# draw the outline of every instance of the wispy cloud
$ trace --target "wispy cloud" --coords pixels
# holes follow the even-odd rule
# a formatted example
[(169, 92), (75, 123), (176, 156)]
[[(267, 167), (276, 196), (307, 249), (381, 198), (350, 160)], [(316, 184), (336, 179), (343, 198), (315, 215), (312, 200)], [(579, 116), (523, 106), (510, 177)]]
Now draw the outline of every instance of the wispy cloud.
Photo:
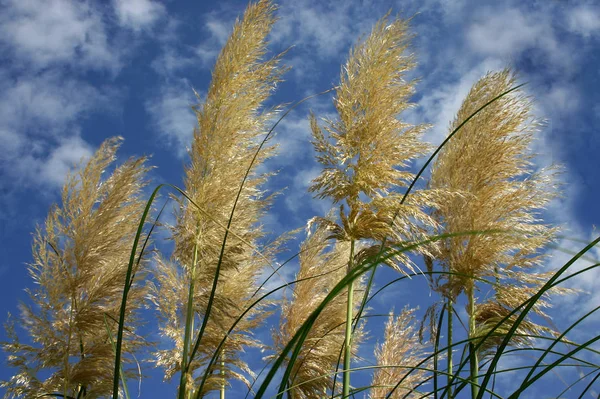
[(65, 177), (73, 167), (81, 162), (90, 158), (93, 153), (92, 147), (77, 135), (74, 135), (61, 140), (58, 146), (52, 150), (46, 159), (33, 162), (33, 169), (43, 180), (59, 187), (63, 185)]
[(196, 118), (190, 107), (198, 101), (193, 94), (192, 87), (184, 80), (180, 80), (170, 84), (165, 84), (159, 89), (159, 93), (148, 100), (145, 104), (145, 108), (151, 119), (151, 123), (164, 139), (171, 144), (179, 156), (182, 157), (186, 154), (186, 148), (191, 141), (196, 123)]
[(109, 99), (115, 95), (109, 90), (99, 90), (82, 81), (62, 77), (59, 73), (51, 71), (33, 76), (23, 76), (16, 80), (3, 79), (0, 85), (0, 141), (4, 150), (0, 153), (0, 162), (12, 178), (20, 181), (26, 179), (38, 184), (61, 185), (67, 170), (83, 156), (90, 155), (90, 146), (79, 137), (76, 121), (93, 111), (106, 111), (110, 109)]

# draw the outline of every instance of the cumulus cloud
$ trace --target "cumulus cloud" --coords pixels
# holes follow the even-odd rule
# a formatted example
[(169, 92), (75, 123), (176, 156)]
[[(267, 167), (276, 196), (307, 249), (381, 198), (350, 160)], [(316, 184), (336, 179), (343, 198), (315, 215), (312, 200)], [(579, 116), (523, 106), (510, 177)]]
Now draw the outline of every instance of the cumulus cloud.
[(272, 36), (274, 42), (283, 43), (286, 47), (292, 44), (312, 54), (308, 59), (316, 57), (321, 60), (334, 59), (345, 53), (361, 34), (369, 33), (374, 22), (386, 13), (387, 9), (381, 8), (374, 4), (367, 8), (359, 6), (353, 2), (339, 0), (327, 2), (321, 2), (313, 0), (302, 0), (298, 1), (282, 1), (278, 13), (280, 19), (274, 28)]
[(33, 184), (56, 188), (61, 185), (67, 172), (78, 162), (92, 153), (92, 146), (81, 137), (79, 124), (94, 112), (112, 112), (115, 101), (119, 99), (118, 91), (88, 80), (82, 76), (89, 72), (110, 72), (109, 76), (114, 77), (121, 67), (121, 52), (113, 47), (109, 35), (108, 20), (103, 13), (105, 9), (92, 3), (67, 0), (48, 0), (41, 6), (39, 2), (32, 0), (5, 0), (0, 5), (0, 48), (11, 61), (0, 66), (0, 146), (4, 149), (0, 153), (0, 166), (6, 178), (2, 183), (3, 192), (12, 192), (16, 186), (27, 187)]
[(90, 111), (95, 107), (106, 109), (109, 104), (109, 98), (114, 94), (109, 91), (104, 92), (82, 81), (72, 78), (65, 78), (59, 72), (52, 71), (32, 76), (22, 76), (14, 81), (6, 80), (0, 86), (3, 90), (0, 94), (0, 124), (16, 129), (27, 128), (30, 132), (35, 129), (40, 134), (51, 134), (54, 126), (61, 127)]
[(129, 28), (135, 31), (139, 31), (143, 29), (151, 26), (165, 14), (165, 7), (161, 4), (155, 1), (149, 0), (114, 0), (114, 7), (120, 24)]
[(90, 146), (82, 140), (77, 131), (77, 122), (93, 111), (110, 110), (109, 99), (115, 96), (109, 89), (104, 91), (93, 87), (86, 83), (72, 78), (65, 78), (58, 73), (51, 71), (33, 76), (22, 76), (16, 80), (2, 79), (0, 86), (0, 145), (4, 149), (0, 154), (0, 164), (11, 178), (21, 181), (27, 179), (37, 184), (60, 185), (64, 179), (64, 175), (72, 165), (91, 152)]
[(88, 3), (65, 0), (49, 0), (42, 5), (36, 0), (7, 0), (3, 5), (0, 14), (0, 41), (3, 47), (15, 55), (18, 61), (30, 68), (41, 69), (58, 64), (64, 64), (95, 69), (117, 70), (120, 66), (118, 53), (109, 47), (106, 30), (100, 14), (93, 9)]
[(545, 38), (548, 34), (549, 26), (539, 22), (539, 19), (524, 14), (521, 10), (515, 9), (505, 9), (501, 11), (495, 10), (486, 12), (480, 17), (480, 21), (473, 23), (470, 27), (467, 33), (468, 40), (474, 50), (489, 54), (506, 56), (518, 53), (534, 45)]
[(510, 8), (486, 7), (479, 11), (473, 16), (474, 22), (470, 24), (465, 34), (470, 49), (485, 56), (491, 56), (499, 58), (508, 63), (524, 55), (533, 59), (541, 66), (564, 73), (570, 73), (576, 63), (577, 54), (570, 50), (558, 39), (556, 18), (550, 9), (542, 9), (532, 12), (519, 8)]
[(210, 67), (217, 57), (222, 47), (223, 47), (232, 31), (234, 20), (233, 16), (224, 16), (213, 12), (206, 16), (204, 25), (203, 27), (204, 31), (208, 33), (208, 37), (194, 47), (194, 54), (200, 61), (204, 67)]
[(600, 10), (598, 7), (584, 6), (579, 6), (572, 9), (570, 9), (567, 15), (567, 23), (568, 27), (571, 31), (579, 34), (585, 37), (589, 37), (600, 33)]

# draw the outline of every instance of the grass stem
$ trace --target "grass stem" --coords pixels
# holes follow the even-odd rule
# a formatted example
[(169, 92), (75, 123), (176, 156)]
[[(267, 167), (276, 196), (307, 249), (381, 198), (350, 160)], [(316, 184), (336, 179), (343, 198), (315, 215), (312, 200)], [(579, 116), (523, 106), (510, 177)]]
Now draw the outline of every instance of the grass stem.
[[(448, 318), (447, 325), (447, 339), (448, 345), (447, 354), (448, 372), (447, 376), (448, 386), (448, 399), (452, 399), (453, 397), (452, 388), (450, 384), (452, 380), (453, 370), (453, 350), (452, 346), (453, 334), (453, 301), (449, 294), (447, 301), (447, 307), (448, 311), (447, 314)], [(451, 276), (450, 274), (449, 279), (450, 281)]]
[[(350, 394), (350, 378), (351, 356), (352, 356), (351, 349), (352, 328), (353, 312), (353, 293), (354, 283), (352, 280), (348, 287), (348, 292), (346, 316), (345, 342), (344, 357), (343, 384), (343, 393), (342, 398), (347, 398)], [(354, 251), (355, 241), (351, 239), (350, 254), (348, 265), (348, 274), (352, 271), (353, 265)]]
[(193, 306), (196, 272), (196, 267), (198, 251), (198, 247), (195, 243), (192, 264), (190, 268), (190, 281), (188, 295), (188, 301), (186, 311), (186, 322), (184, 335), (182, 359), (181, 362), (181, 374), (178, 398), (181, 399), (185, 399), (185, 395), (187, 388), (187, 379), (188, 369), (187, 365), (191, 360), (188, 361), (188, 353), (191, 345), (191, 341), (193, 330), (194, 313)]
[(475, 335), (475, 309), (474, 286), (474, 282), (471, 282), (470, 286), (467, 291), (469, 312), (469, 335), (470, 343), (469, 341), (470, 375), (472, 399), (476, 399), (479, 394), (478, 377), (479, 369), (477, 352), (475, 349), (475, 344), (472, 340)]

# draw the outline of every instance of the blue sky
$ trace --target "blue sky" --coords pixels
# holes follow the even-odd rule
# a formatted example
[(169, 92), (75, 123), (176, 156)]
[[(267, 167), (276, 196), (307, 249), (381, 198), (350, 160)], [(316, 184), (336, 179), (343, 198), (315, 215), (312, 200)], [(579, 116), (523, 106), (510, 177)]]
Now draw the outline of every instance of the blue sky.
[[(151, 155), (153, 185), (165, 182), (179, 185), (195, 121), (189, 106), (195, 102), (192, 88), (202, 94), (208, 86), (211, 67), (234, 22), (247, 5), (245, 1), (222, 1), (217, 4), (193, 1), (118, 0), (102, 2), (51, 0), (42, 5), (36, 0), (0, 0), (0, 318), (17, 311), (18, 302), (26, 299), (24, 288), (32, 286), (25, 267), (31, 259), (31, 232), (43, 221), (50, 204), (59, 200), (60, 188), (69, 169), (83, 157), (88, 157), (105, 138), (120, 134), (126, 139), (119, 153), (120, 160), (135, 155)], [(548, 120), (535, 145), (537, 167), (562, 162), (565, 197), (554, 202), (544, 217), (563, 226), (565, 236), (590, 241), (600, 220), (597, 158), (600, 136), (600, 8), (594, 1), (556, 0), (526, 1), (408, 0), (390, 1), (339, 1), (287, 0), (279, 2), (278, 21), (271, 35), (271, 50), (276, 53), (294, 45), (283, 61), (292, 67), (271, 102), (290, 102), (331, 87), (338, 82), (340, 67), (353, 43), (390, 9), (405, 17), (413, 16), (413, 49), (419, 64), (411, 76), (420, 78), (413, 101), (417, 106), (400, 117), (412, 122), (434, 124), (424, 138), (435, 144), (442, 141), (450, 122), (472, 84), (486, 72), (512, 65), (528, 84), (525, 90), (535, 98), (537, 115)], [(329, 204), (311, 198), (306, 189), (319, 170), (309, 141), (308, 108), (323, 116), (332, 112), (331, 97), (322, 96), (293, 112), (278, 129), (276, 139), (281, 145), (281, 155), (266, 165), (281, 172), (267, 187), (271, 190), (287, 187), (264, 222), (275, 233), (303, 226), (310, 217), (325, 213)], [(557, 299), (552, 315), (559, 326), (600, 303), (598, 271), (572, 283), (587, 292), (576, 298)], [(406, 302), (425, 309), (431, 301), (423, 284), (417, 283), (403, 291), (383, 296), (377, 306), (402, 308)], [(145, 382), (141, 392), (171, 392), (154, 378)], [(564, 239), (559, 246), (576, 252), (583, 244)], [(558, 252), (549, 266), (560, 266), (569, 256)], [(10, 370), (0, 366), (0, 380), (10, 377)], [(596, 318), (587, 331), (599, 330), (600, 319)], [(292, 279), (293, 266), (283, 276)]]

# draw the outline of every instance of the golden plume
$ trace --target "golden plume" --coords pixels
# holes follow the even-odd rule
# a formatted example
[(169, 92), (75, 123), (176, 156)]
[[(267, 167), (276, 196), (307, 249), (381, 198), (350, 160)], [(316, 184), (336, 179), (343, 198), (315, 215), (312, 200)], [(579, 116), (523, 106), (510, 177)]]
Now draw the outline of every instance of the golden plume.
[[(283, 300), (279, 329), (273, 331), (274, 348), (276, 353), (283, 349), (310, 315), (346, 274), (350, 245), (342, 241), (333, 245), (327, 240), (329, 232), (321, 225), (311, 232), (300, 248), (300, 267), (295, 280), (302, 280), (295, 284), (291, 298)], [(315, 321), (293, 366), (289, 384), (291, 397), (295, 399), (324, 397), (332, 387), (334, 374), (343, 345), (346, 319), (345, 313), (347, 289), (344, 289), (330, 302)], [(365, 289), (361, 278), (355, 282), (354, 310), (358, 310)], [(360, 325), (353, 337), (353, 350), (355, 355), (362, 336), (362, 329)]]
[[(131, 159), (115, 169), (111, 175), (103, 180), (101, 175), (114, 161), (120, 138), (106, 140), (79, 173), (68, 176), (62, 194), (62, 204), (51, 209), (43, 227), (38, 227), (34, 236), (33, 251), (34, 262), (29, 265), (29, 272), (38, 287), (28, 291), (32, 305), (22, 304), (17, 326), (27, 331), (32, 344), (19, 343), (14, 323), (8, 323), (8, 334), (12, 342), (2, 345), (9, 354), (8, 363), (20, 371), (10, 380), (1, 384), (7, 389), (6, 397), (34, 398), (44, 394), (56, 394), (77, 397), (82, 394), (87, 398), (106, 397), (112, 393), (112, 380), (114, 365), (114, 352), (111, 340), (116, 334), (122, 295), (132, 245), (145, 204), (141, 197), (141, 191), (146, 184), (145, 175), (149, 168), (145, 158)], [(130, 291), (122, 353), (132, 353), (145, 343), (135, 332), (137, 310), (142, 306), (145, 289), (135, 281)], [(145, 271), (136, 265), (134, 271), (138, 276)], [(126, 375), (132, 375), (133, 371), (128, 368)], [(147, 262), (142, 258), (141, 267)]]
[[(224, 338), (228, 330), (251, 302), (250, 298), (256, 289), (256, 280), (273, 257), (273, 248), (264, 250), (261, 257), (253, 248), (264, 234), (259, 222), (271, 201), (259, 188), (269, 175), (256, 172), (262, 162), (273, 153), (273, 146), (266, 146), (251, 165), (261, 139), (267, 134), (269, 121), (277, 109), (267, 112), (261, 109), (286, 69), (280, 66), (280, 56), (265, 60), (268, 35), (275, 21), (275, 7), (270, 1), (262, 0), (248, 6), (242, 19), (236, 21), (232, 33), (217, 59), (206, 99), (201, 105), (195, 108), (198, 124), (190, 151), (191, 163), (186, 167), (185, 190), (196, 206), (182, 199), (172, 233), (175, 246), (171, 261), (159, 259), (156, 274), (157, 285), (154, 290), (153, 299), (160, 313), (162, 334), (173, 342), (173, 348), (157, 351), (156, 363), (166, 369), (166, 379), (181, 370), (182, 354), (190, 350), (198, 334), (199, 324), (205, 316), (227, 226), (239, 188), (248, 168), (250, 172), (238, 199), (223, 254), (217, 288), (206, 329), (193, 359), (183, 359), (189, 364), (186, 390), (193, 389), (220, 341)], [(245, 346), (261, 346), (252, 336), (252, 332), (265, 318), (264, 306), (258, 306), (248, 313), (228, 338), (219, 356), (219, 363), (213, 367), (203, 393), (222, 388), (231, 377), (249, 384), (246, 375), (254, 375), (238, 355)], [(192, 293), (193, 313), (191, 331), (185, 343), (186, 318), (190, 289)]]
[(415, 327), (414, 309), (405, 308), (397, 318), (391, 311), (385, 327), (384, 342), (376, 347), (375, 353), (378, 367), (373, 375), (372, 386), (369, 396), (372, 399), (384, 399), (398, 383), (402, 382), (389, 397), (392, 399), (420, 397), (416, 385), (424, 380), (428, 373), (424, 369), (431, 365), (427, 362), (421, 363), (427, 353), (424, 346), (420, 343), (418, 331)]

